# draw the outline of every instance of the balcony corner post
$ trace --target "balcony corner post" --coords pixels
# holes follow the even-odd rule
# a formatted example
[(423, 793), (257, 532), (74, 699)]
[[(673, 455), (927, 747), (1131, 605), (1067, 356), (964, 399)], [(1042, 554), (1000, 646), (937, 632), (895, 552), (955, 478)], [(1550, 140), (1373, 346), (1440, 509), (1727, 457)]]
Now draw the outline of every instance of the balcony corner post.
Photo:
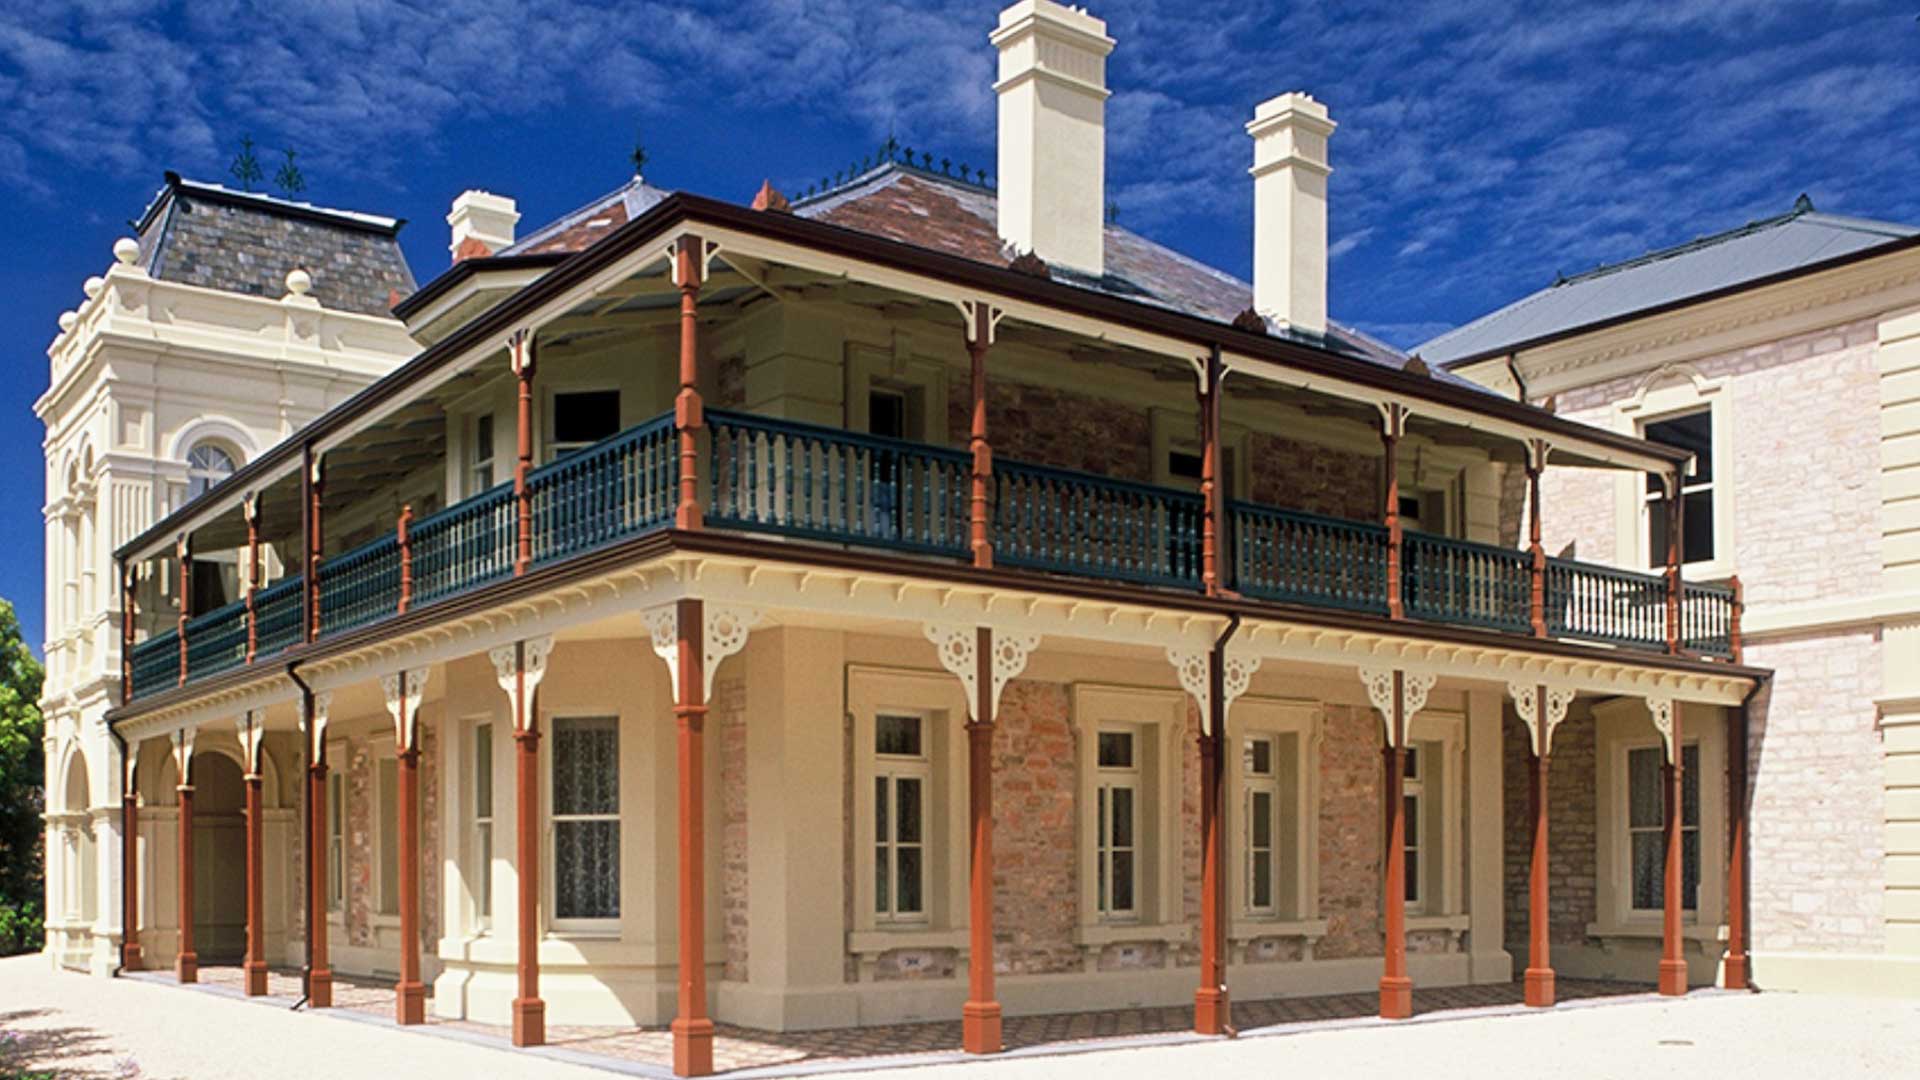
[(993, 451), (989, 438), (987, 401), (988, 395), (986, 363), (1001, 313), (984, 302), (968, 302), (961, 308), (966, 321), (967, 350), (970, 358), (971, 424), (969, 443), (971, 452), (969, 544), (974, 566), (982, 569), (993, 566), (993, 551), (990, 533), (989, 506)]
[(1383, 448), (1383, 522), (1388, 531), (1386, 591), (1390, 618), (1396, 620), (1405, 619), (1403, 588), (1403, 530), (1399, 512), (1398, 445), (1404, 433), (1408, 409), (1403, 405), (1389, 401), (1380, 406), (1383, 418), (1382, 436)]
[(1202, 579), (1205, 593), (1210, 596), (1219, 596), (1225, 589), (1220, 557), (1226, 534), (1221, 472), (1222, 453), (1221, 430), (1222, 382), (1225, 374), (1220, 349), (1215, 345), (1206, 357), (1199, 397), (1201, 432), (1201, 487), (1203, 510), (1202, 535)]
[(248, 541), (248, 564), (244, 592), (247, 632), (245, 655), (245, 662), (249, 664), (254, 662), (257, 652), (257, 615), (255, 603), (255, 593), (258, 588), (260, 575), (259, 549), (258, 508), (256, 495), (249, 494), (243, 502), (243, 513), (246, 522)]
[(396, 535), (399, 554), (399, 595), (396, 607), (396, 614), (404, 614), (409, 610), (413, 585), (412, 556), (409, 528), (413, 516), (411, 503), (403, 505), (397, 520)]
[(1533, 439), (1529, 441), (1527, 465), (1530, 575), (1530, 596), (1529, 619), (1532, 635), (1537, 638), (1547, 638), (1545, 611), (1545, 583), (1546, 559), (1542, 542), (1541, 507), (1541, 481), (1550, 448), (1544, 439)]
[(306, 466), (303, 471), (304, 494), (303, 507), (303, 534), (305, 538), (303, 590), (305, 594), (306, 621), (304, 640), (310, 642), (318, 639), (322, 631), (321, 592), (319, 576), (323, 531), (322, 510), (323, 498), (324, 456), (314, 452), (310, 443), (305, 450)]
[(674, 283), (680, 290), (679, 388), (675, 403), (675, 419), (679, 434), (678, 500), (673, 523), (676, 529), (697, 530), (703, 527), (703, 517), (699, 497), (699, 447), (705, 430), (703, 401), (698, 388), (698, 308), (699, 294), (704, 281), (708, 248), (700, 237), (689, 234), (680, 237), (673, 248), (671, 265)]
[(1682, 576), (1684, 514), (1682, 509), (1683, 483), (1681, 473), (1677, 470), (1662, 480), (1666, 485), (1665, 511), (1668, 519), (1667, 535), (1666, 582), (1666, 650), (1671, 655), (1678, 655), (1682, 652), (1681, 613), (1683, 587)]
[(189, 658), (187, 625), (192, 615), (190, 589), (190, 540), (184, 533), (178, 540), (176, 546), (176, 556), (178, 591), (177, 645), (179, 658), (177, 678), (177, 685), (185, 685), (188, 677)]
[(532, 562), (532, 513), (528, 478), (532, 467), (533, 447), (532, 421), (533, 383), (537, 367), (537, 349), (531, 330), (521, 329), (509, 338), (510, 362), (518, 381), (514, 490), (516, 514), (513, 577), (525, 576)]

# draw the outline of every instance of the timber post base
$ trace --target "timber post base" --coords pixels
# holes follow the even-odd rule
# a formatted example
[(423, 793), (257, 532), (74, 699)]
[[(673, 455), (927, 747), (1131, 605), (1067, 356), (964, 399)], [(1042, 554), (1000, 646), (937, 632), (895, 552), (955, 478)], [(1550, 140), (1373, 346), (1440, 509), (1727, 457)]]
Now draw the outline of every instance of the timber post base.
[(1726, 957), (1724, 969), (1724, 984), (1726, 989), (1733, 990), (1750, 990), (1748, 956), (1744, 953), (1731, 953)]
[(1683, 996), (1688, 990), (1688, 971), (1685, 961), (1661, 959), (1659, 970), (1659, 994), (1667, 996)]
[(144, 957), (142, 947), (136, 942), (130, 942), (124, 947), (122, 957), (122, 971), (132, 972), (144, 970)]
[(1380, 1015), (1382, 1019), (1409, 1019), (1412, 1015), (1412, 997), (1413, 983), (1410, 977), (1389, 977), (1381, 978), (1379, 987)]
[(978, 1002), (964, 1002), (962, 1010), (963, 1030), (963, 1050), (970, 1054), (995, 1054), (1003, 1050), (1002, 1029), (1002, 1010), (998, 1001)]
[(333, 977), (329, 968), (316, 968), (309, 974), (308, 995), (308, 1009), (331, 1008), (333, 1004)]
[(267, 996), (268, 992), (268, 966), (263, 962), (248, 961), (243, 964), (245, 995), (251, 997)]
[(180, 983), (196, 983), (198, 970), (197, 954), (189, 951), (178, 954), (175, 963), (175, 971), (177, 979)]
[(1556, 1000), (1555, 983), (1555, 972), (1550, 968), (1543, 969), (1527, 968), (1524, 973), (1524, 1001), (1527, 1006), (1540, 1008), (1553, 1006)]
[(713, 1073), (713, 1050), (715, 1027), (710, 1017), (676, 1018), (670, 1024), (673, 1048), (673, 1070), (676, 1076), (705, 1076)]
[(404, 1026), (419, 1025), (425, 1023), (425, 988), (423, 983), (401, 983), (396, 989), (396, 1023)]
[(1229, 992), (1224, 988), (1203, 987), (1196, 990), (1194, 1030), (1197, 1034), (1210, 1035), (1224, 1035), (1229, 1027), (1230, 1005)]
[(519, 1047), (541, 1046), (545, 1044), (545, 1015), (544, 1000), (537, 998), (516, 998), (512, 1003), (512, 1045)]

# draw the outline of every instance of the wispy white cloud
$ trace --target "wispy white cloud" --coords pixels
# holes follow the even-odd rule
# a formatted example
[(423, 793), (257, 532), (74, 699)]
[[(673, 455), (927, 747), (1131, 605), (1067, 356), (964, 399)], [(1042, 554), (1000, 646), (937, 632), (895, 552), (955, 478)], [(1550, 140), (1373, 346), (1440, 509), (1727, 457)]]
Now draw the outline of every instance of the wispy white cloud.
[[(1457, 323), (1566, 273), (1780, 210), (1803, 188), (1827, 209), (1920, 221), (1920, 145), (1908, 129), (1920, 109), (1920, 33), (1910, 8), (1873, 0), (1625, 0), (1541, 7), (1521, 0), (1266, 6), (1235, 0), (1089, 0), (1120, 44), (1109, 63), (1109, 189), (1125, 224), (1244, 271), (1252, 206), (1244, 123), (1259, 99), (1302, 88), (1328, 103), (1341, 126), (1333, 144), (1334, 311), (1406, 344), (1417, 327)], [(277, 6), (238, 0), (90, 0), (0, 10), (0, 183), (47, 191), (75, 168), (128, 178), (184, 161), (217, 162), (234, 132), (295, 141), (313, 161), (389, 176), (410, 153), (455, 154), (474, 125), (584, 105), (633, 111), (654, 124), (698, 123), (705, 111), (747, 108), (830, 117), (876, 142), (890, 132), (977, 163), (992, 163), (994, 56), (985, 39), (999, 5), (991, 0), (751, 0), (699, 6), (639, 0), (602, 6), (577, 0), (446, 0), (429, 6), (352, 0)], [(791, 162), (801, 176), (822, 162)]]

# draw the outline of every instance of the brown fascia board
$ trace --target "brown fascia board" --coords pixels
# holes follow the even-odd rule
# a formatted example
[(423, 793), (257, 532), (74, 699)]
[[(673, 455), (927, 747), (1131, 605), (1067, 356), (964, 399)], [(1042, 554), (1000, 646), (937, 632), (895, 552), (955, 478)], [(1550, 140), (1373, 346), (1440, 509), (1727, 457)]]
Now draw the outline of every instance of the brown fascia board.
[(455, 263), (425, 286), (403, 299), (391, 309), (392, 315), (404, 322), (433, 301), (454, 290), (457, 286), (481, 272), (530, 268), (547, 268), (559, 265), (575, 253), (569, 252), (544, 253), (468, 258)]
[(1920, 247), (1920, 233), (1811, 264), (1792, 268), (1761, 277), (1549, 333), (1454, 359), (1439, 366), (1455, 372), (1464, 367), (1510, 356), (1551, 344), (1748, 292), (1881, 257), (1895, 255)]
[[(733, 534), (669, 529), (612, 545), (597, 552), (557, 564), (311, 644), (296, 645), (266, 662), (235, 669), (107, 711), (106, 720), (111, 725), (258, 678), (277, 668), (287, 669), (583, 580), (626, 566), (672, 554), (709, 555), (815, 565), (833, 569), (898, 575), (904, 567), (896, 556), (825, 547), (797, 547), (790, 543)], [(1465, 645), (1521, 649), (1561, 657), (1599, 661), (1613, 656), (1668, 671), (1766, 680), (1772, 669), (1658, 653), (1616, 650), (1551, 639), (1535, 639), (1418, 620), (1401, 620), (1304, 605), (1256, 600), (1239, 596), (1218, 597), (1140, 586), (1063, 578), (1032, 571), (930, 562), (910, 564), (913, 575), (934, 583), (1020, 589), (1068, 598), (1154, 606), (1198, 614), (1276, 618), (1329, 628), (1395, 634)]]
[(677, 223), (706, 223), (1001, 294), (1192, 342), (1199, 348), (1218, 347), (1306, 372), (1358, 383), (1414, 399), (1422, 399), (1630, 453), (1667, 460), (1679, 468), (1692, 458), (1690, 452), (1589, 426), (1479, 390), (1409, 374), (1340, 353), (1241, 330), (1204, 318), (1101, 294), (949, 254), (787, 214), (762, 212), (683, 192), (673, 194), (587, 248), (562, 260), (547, 274), (492, 307), (378, 381), (366, 387), (232, 474), (225, 481), (115, 550), (119, 559), (180, 532), (198, 503), (224, 497), (299, 454), (300, 445), (329, 435), (375, 403), (383, 401), (485, 340), (506, 331), (525, 314), (631, 252), (639, 240)]

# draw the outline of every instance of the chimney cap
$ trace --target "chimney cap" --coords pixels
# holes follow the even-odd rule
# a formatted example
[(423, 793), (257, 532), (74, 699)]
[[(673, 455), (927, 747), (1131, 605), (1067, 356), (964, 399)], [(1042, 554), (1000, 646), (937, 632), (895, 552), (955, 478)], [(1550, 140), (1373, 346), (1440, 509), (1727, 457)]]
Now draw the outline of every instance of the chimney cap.
[(1001, 11), (996, 29), (989, 34), (990, 43), (1000, 47), (1005, 39), (1028, 30), (1044, 30), (1086, 48), (1095, 49), (1103, 56), (1112, 51), (1116, 41), (1107, 35), (1105, 21), (1089, 13), (1085, 7), (1063, 5), (1053, 0), (1020, 0)]
[(1247, 132), (1257, 139), (1280, 125), (1296, 125), (1317, 131), (1323, 135), (1331, 135), (1338, 125), (1331, 118), (1327, 107), (1307, 93), (1296, 91), (1279, 95), (1262, 102), (1255, 109), (1254, 119), (1245, 125)]

